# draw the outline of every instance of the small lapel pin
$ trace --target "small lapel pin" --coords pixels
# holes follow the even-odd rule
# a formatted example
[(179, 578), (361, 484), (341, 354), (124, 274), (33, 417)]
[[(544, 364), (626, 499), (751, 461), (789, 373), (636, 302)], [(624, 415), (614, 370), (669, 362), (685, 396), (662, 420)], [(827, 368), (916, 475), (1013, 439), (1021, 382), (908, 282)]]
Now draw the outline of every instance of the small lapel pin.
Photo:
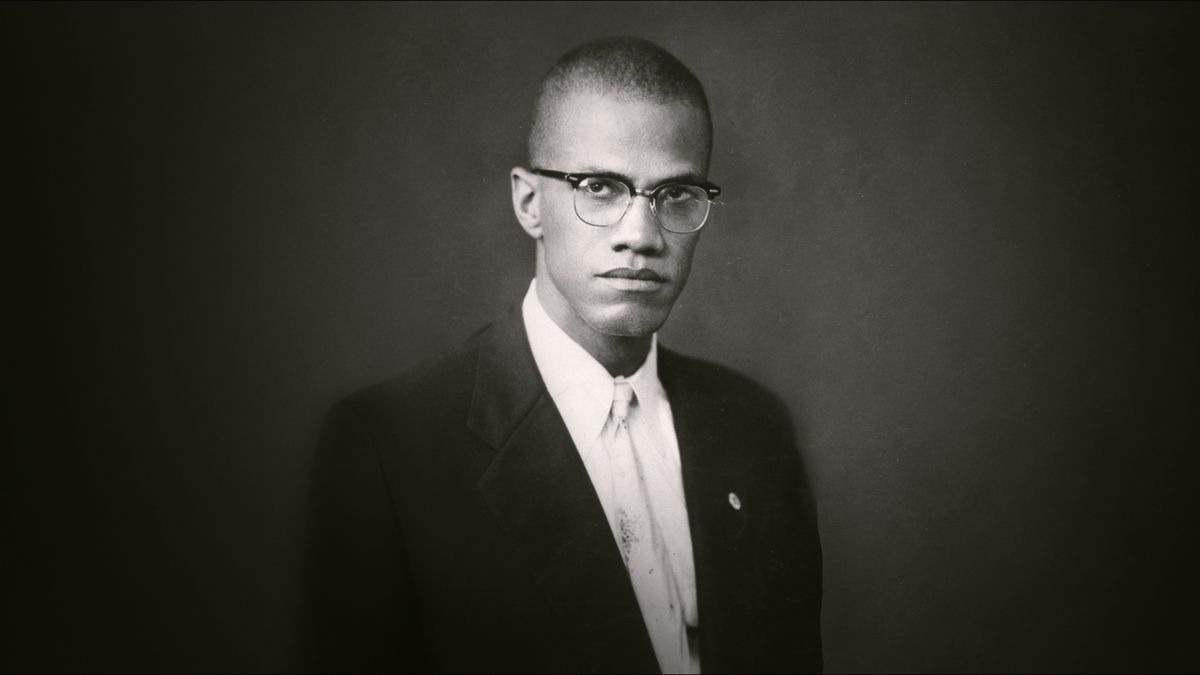
[(728, 496), (728, 500), (733, 509), (737, 510), (741, 510), (741, 501), (737, 494), (731, 491)]

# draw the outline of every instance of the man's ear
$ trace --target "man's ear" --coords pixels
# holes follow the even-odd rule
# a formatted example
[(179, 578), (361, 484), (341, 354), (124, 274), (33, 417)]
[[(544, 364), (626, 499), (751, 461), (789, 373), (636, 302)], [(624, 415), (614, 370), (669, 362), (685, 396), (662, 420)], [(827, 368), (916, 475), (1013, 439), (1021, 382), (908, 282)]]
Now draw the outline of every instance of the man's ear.
[(527, 234), (536, 240), (540, 240), (543, 235), (540, 216), (540, 198), (538, 176), (521, 167), (514, 167), (510, 173), (513, 208), (518, 221)]

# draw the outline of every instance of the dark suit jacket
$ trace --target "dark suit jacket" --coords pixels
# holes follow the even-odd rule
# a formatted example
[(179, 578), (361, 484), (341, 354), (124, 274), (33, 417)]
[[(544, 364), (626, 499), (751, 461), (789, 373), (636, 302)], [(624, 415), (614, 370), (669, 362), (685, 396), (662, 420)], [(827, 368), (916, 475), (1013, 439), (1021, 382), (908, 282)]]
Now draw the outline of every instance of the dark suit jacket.
[[(331, 412), (316, 461), (308, 612), (310, 667), (321, 670), (378, 670), (656, 672), (658, 667), (630, 580), (585, 468), (535, 365), (519, 312), (479, 333), (461, 352), (345, 399)], [(814, 512), (784, 406), (763, 388), (726, 369), (660, 349), (659, 374), (671, 403), (678, 437), (697, 576), (701, 661), (703, 671), (820, 671), (821, 557)], [(740, 498), (740, 510), (731, 506), (731, 492)]]

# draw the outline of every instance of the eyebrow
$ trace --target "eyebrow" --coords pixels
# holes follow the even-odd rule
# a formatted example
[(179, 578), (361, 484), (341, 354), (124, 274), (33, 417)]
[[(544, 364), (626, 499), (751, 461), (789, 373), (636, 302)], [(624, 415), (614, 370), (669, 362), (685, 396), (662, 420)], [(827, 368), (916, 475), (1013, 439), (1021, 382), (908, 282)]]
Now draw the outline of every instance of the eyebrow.
[[(617, 172), (610, 171), (596, 167), (587, 167), (581, 170), (569, 172), (575, 175), (597, 176), (599, 177), (614, 178), (624, 182), (631, 186), (637, 187), (635, 181), (628, 176)], [(668, 177), (655, 183), (654, 187), (679, 183), (698, 184), (704, 184), (706, 181), (698, 175), (691, 173), (685, 173)]]

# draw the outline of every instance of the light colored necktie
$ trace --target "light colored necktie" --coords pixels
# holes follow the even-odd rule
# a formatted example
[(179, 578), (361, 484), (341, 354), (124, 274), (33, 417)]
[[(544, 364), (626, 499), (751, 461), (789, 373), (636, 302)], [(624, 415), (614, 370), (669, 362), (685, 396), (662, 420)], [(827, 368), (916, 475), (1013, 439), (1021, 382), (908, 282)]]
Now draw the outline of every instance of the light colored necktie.
[(628, 422), (633, 395), (632, 387), (622, 376), (614, 381), (614, 394), (609, 420), (604, 429), (603, 438), (612, 469), (614, 508), (612, 528), (624, 560), (661, 669), (666, 673), (690, 673), (699, 672), (697, 655), (690, 650), (683, 611), (682, 592), (668, 559), (669, 552), (663, 535), (661, 522), (655, 518), (646, 479), (647, 472), (634, 449)]

